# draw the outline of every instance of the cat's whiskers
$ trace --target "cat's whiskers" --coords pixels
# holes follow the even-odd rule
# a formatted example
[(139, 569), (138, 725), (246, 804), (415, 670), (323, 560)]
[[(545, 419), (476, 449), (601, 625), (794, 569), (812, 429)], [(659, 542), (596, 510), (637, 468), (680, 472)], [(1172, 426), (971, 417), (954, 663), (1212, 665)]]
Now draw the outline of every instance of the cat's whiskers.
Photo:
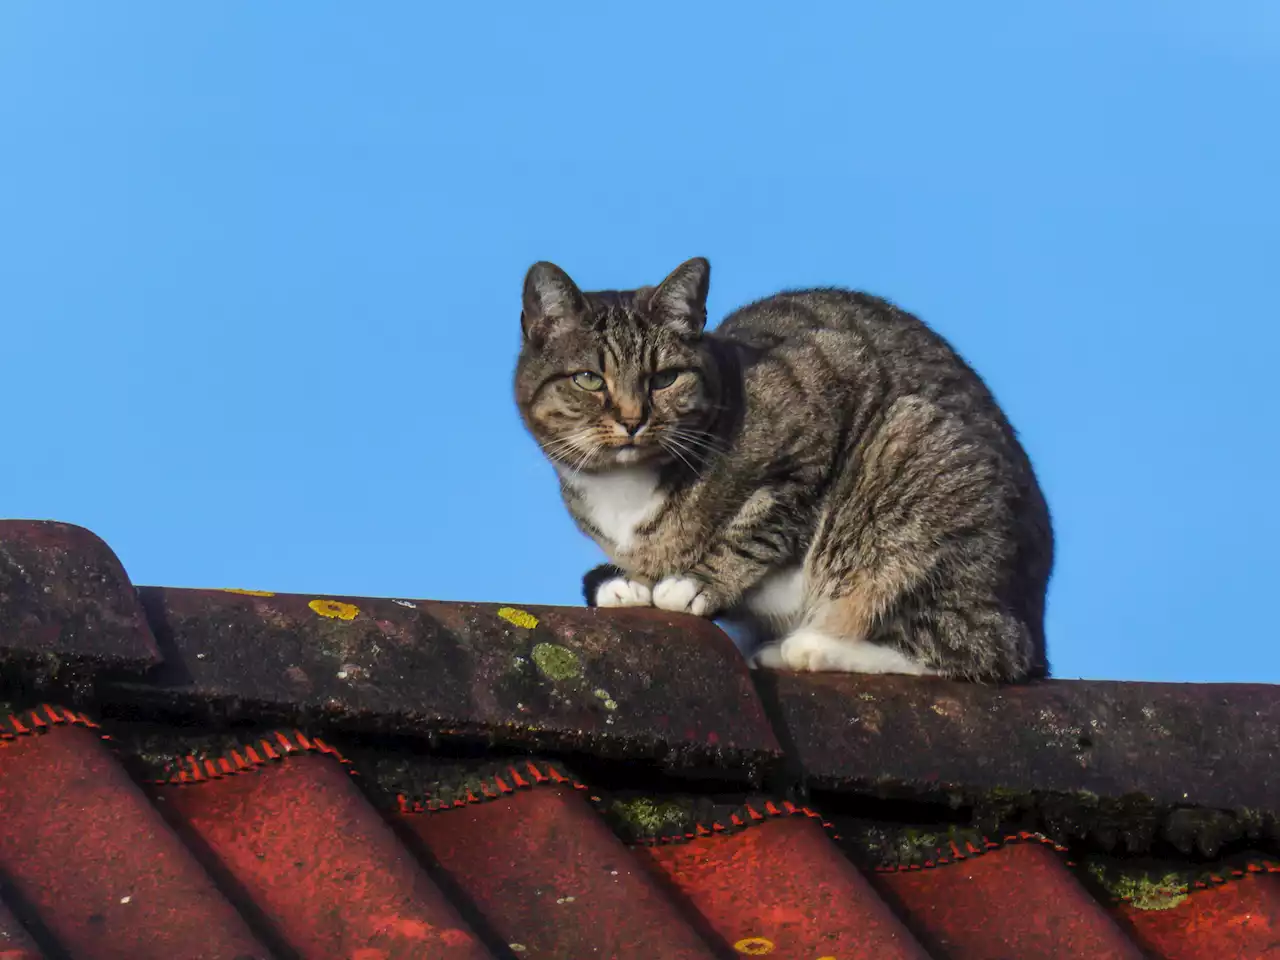
[(539, 442), (540, 446), (548, 458), (554, 461), (564, 463), (566, 454), (572, 451), (576, 453), (582, 450), (582, 441), (590, 437), (595, 432), (595, 428), (589, 426), (575, 431), (567, 436), (554, 439), (545, 443)]
[(692, 472), (697, 473), (697, 469), (694, 465), (681, 451), (678, 445), (668, 436), (659, 438), (659, 442), (663, 449), (672, 454), (686, 465)]
[[(597, 440), (593, 445), (586, 447), (581, 457), (575, 463), (570, 472), (572, 478), (577, 478), (580, 474), (583, 468), (605, 445)], [(589, 433), (595, 433), (594, 428), (589, 428)]]
[(670, 430), (666, 435), (692, 449), (702, 456), (713, 454), (722, 454), (727, 452), (720, 438), (708, 431), (697, 431), (681, 427), (677, 427)]
[(702, 437), (685, 433), (677, 433), (678, 438), (685, 442), (705, 451), (716, 453), (721, 453), (728, 452), (722, 441), (714, 437)]

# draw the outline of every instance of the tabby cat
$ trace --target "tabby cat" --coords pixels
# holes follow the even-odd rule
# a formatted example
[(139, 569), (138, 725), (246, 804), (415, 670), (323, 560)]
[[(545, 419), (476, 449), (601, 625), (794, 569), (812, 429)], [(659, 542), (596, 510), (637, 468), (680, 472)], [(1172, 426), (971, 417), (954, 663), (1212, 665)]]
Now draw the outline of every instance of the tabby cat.
[(710, 267), (704, 258), (685, 262), (654, 288), (583, 293), (558, 266), (540, 261), (526, 274), (515, 391), (522, 419), (559, 474), (562, 496), (576, 523), (612, 560), (585, 577), (588, 604), (655, 607), (743, 623), (755, 639), (754, 665), (795, 670), (909, 674), (1010, 682), (1047, 675), (1043, 613), (1054, 550), (1049, 511), (1028, 458), (987, 386), (944, 340), (916, 317), (877, 297), (838, 288), (782, 292), (732, 312), (713, 332), (704, 331)]

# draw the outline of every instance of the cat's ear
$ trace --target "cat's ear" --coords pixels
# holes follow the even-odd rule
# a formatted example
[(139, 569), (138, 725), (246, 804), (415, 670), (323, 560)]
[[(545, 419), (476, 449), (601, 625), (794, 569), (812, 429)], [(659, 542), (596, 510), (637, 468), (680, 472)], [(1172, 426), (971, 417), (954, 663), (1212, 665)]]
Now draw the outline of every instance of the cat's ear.
[(702, 331), (707, 320), (706, 303), (709, 289), (710, 263), (704, 258), (699, 257), (688, 260), (675, 269), (650, 295), (649, 302), (650, 310), (664, 322), (686, 336), (698, 336)]
[(523, 289), (522, 328), (525, 338), (536, 345), (546, 341), (553, 334), (579, 322), (586, 307), (585, 298), (574, 282), (562, 269), (551, 263), (543, 261), (533, 265), (526, 274)]

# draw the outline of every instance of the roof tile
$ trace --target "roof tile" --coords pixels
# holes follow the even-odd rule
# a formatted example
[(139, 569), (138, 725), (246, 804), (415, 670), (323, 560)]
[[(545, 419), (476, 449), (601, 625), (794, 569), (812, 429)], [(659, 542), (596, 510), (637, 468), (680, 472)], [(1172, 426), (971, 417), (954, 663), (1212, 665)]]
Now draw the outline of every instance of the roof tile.
[(803, 815), (775, 818), (738, 832), (692, 840), (687, 843), (639, 848), (636, 855), (650, 862), (662, 878), (693, 906), (717, 939), (740, 954), (814, 958), (875, 956), (878, 960), (928, 960), (928, 955), (862, 876), (827, 838), (820, 823)]
[(295, 725), (316, 719), (341, 728), (531, 745), (546, 749), (584, 750), (598, 755), (657, 759), (679, 767), (710, 767), (731, 776), (776, 761), (782, 753), (740, 655), (729, 639), (710, 623), (651, 610), (618, 612), (556, 607), (511, 608), (494, 605), (232, 593), (226, 591), (141, 588), (140, 594), (167, 659), (151, 682), (115, 684), (112, 695), (144, 707), (234, 717), (248, 713)]
[(244, 892), (236, 906), (257, 915), (289, 951), (308, 960), (345, 960), (364, 948), (371, 956), (427, 956), (475, 960), (490, 956), (418, 863), (408, 855), (384, 819), (368, 804), (343, 766), (321, 755), (304, 755), (260, 769), (255, 775), (225, 777), (213, 782), (157, 788), (158, 798), (198, 849), (209, 851), (213, 871), (229, 880), (225, 888)]
[(1248, 810), (1280, 814), (1280, 697), (1274, 684), (1182, 684), (1052, 681), (1015, 686), (990, 686), (927, 678), (778, 672), (762, 677), (763, 690), (798, 764), (814, 786), (848, 790), (868, 789), (887, 795), (963, 792), (970, 799), (997, 792), (1050, 793), (1136, 799), (1167, 807), (1201, 806), (1227, 811)]
[(460, 892), (480, 911), (500, 938), (523, 957), (564, 958), (572, 957), (649, 956), (672, 960), (710, 960), (715, 954), (682, 918), (672, 901), (607, 827), (580, 792), (566, 786), (547, 786), (441, 813), (405, 814), (401, 822), (421, 840), (429, 854), (450, 876)]
[[(380, 960), (445, 955), (561, 958), (588, 954), (624, 958), (768, 955), (818, 958), (866, 955), (954, 960), (1013, 955), (1023, 959), (1141, 957), (1108, 910), (1075, 881), (1054, 845), (983, 842), (949, 865), (876, 875), (873, 885), (844, 857), (820, 816), (785, 799), (754, 801), (764, 819), (719, 816), (697, 823), (693, 841), (635, 848), (622, 845), (587, 801), (610, 802), (548, 762), (517, 764), (483, 761), (479, 780), (452, 761), (426, 764), (438, 783), (448, 768), (463, 774), (439, 796), (376, 811), (381, 785), (367, 793), (329, 742), (292, 731), (265, 732), (238, 742), (220, 735), (226, 754), (190, 752), (150, 794), (178, 831), (171, 835), (121, 766), (98, 733), (66, 709), (42, 707), (25, 715), (0, 742), (0, 815), (17, 830), (0, 832), (0, 867), (60, 955), (79, 960), (164, 956), (179, 942), (199, 957), (264, 958), (266, 952), (227, 953), (224, 940), (249, 926), (281, 956)], [(1218, 943), (1237, 950), (1219, 955), (1267, 957), (1278, 916), (1274, 886), (1249, 887), (1259, 879), (1241, 866), (1210, 909), (1192, 916), (1193, 948), (1170, 956), (1202, 956)], [(96, 905), (103, 888), (149, 891), (137, 905), (157, 901), (159, 908), (109, 915), (134, 903), (107, 904), (86, 924), (78, 920)], [(1180, 927), (1143, 929), (1141, 916), (1124, 924), (1140, 942), (1165, 945)], [(442, 932), (458, 947), (423, 952), (418, 935)], [(227, 900), (188, 875), (202, 861)], [(681, 810), (738, 810), (740, 800), (725, 798)], [(57, 815), (86, 808), (96, 813), (89, 820)], [(184, 764), (201, 773), (182, 780)], [(129, 738), (111, 741), (122, 752)]]
[(117, 762), (96, 733), (80, 726), (59, 726), (42, 735), (29, 735), (0, 743), (0, 809), (5, 829), (0, 829), (0, 870), (16, 893), (71, 956), (108, 960), (163, 960), (192, 953), (194, 945), (207, 960), (268, 960), (269, 954), (191, 854)]
[(955, 960), (987, 960), (994, 957), (1036, 958), (1040, 960), (1143, 960), (1143, 953), (1125, 935), (1099, 903), (1093, 899), (1051, 850), (1037, 843), (1015, 843), (950, 866), (875, 875), (877, 885), (900, 905), (910, 925), (937, 956)]
[(61, 671), (83, 669), (141, 671), (161, 660), (128, 577), (112, 550), (94, 534), (78, 526), (48, 521), (0, 520), (0, 666), (8, 661), (45, 679)]
[(1247, 875), (1229, 884), (1192, 892), (1163, 909), (1143, 909), (1128, 905), (1119, 911), (1136, 939), (1152, 956), (1167, 960), (1277, 960), (1280, 956), (1280, 874)]

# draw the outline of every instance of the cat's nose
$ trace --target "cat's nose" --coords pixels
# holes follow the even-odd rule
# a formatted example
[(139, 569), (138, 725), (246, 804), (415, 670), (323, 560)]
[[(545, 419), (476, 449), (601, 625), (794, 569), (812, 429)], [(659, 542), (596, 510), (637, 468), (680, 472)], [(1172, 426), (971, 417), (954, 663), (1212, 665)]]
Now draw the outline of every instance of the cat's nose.
[(645, 424), (642, 420), (630, 421), (625, 420), (620, 423), (628, 436), (634, 438), (644, 429)]

